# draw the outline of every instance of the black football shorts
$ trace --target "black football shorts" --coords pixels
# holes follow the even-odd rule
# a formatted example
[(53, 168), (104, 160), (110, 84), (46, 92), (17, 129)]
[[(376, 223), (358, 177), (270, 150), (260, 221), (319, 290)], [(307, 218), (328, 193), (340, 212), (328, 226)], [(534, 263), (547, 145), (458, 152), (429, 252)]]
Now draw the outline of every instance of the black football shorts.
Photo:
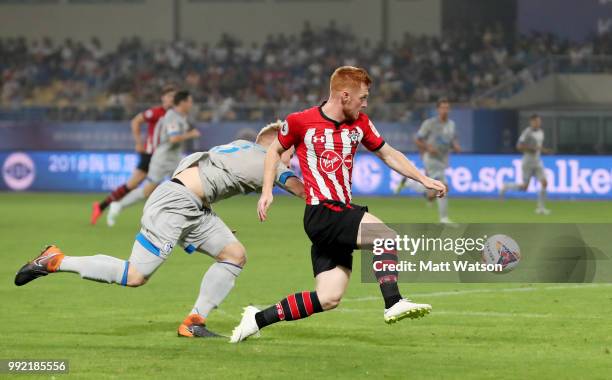
[(352, 251), (357, 248), (356, 242), (360, 224), (364, 214), (368, 211), (368, 207), (351, 204), (345, 204), (340, 202), (324, 201), (317, 205), (306, 205), (304, 216), (304, 228), (312, 243), (311, 252), (313, 271), (315, 277), (320, 273), (333, 269), (337, 266), (342, 266), (352, 271)]

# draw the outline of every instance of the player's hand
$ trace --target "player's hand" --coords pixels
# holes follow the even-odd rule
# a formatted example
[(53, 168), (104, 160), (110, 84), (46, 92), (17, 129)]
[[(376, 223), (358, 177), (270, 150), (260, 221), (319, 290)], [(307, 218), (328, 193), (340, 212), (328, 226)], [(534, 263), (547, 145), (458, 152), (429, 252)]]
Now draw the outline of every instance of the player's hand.
[(144, 150), (144, 146), (140, 141), (136, 143), (134, 148), (135, 152), (140, 153), (144, 153), (145, 149)]
[(198, 129), (194, 128), (195, 129), (191, 129), (188, 133), (190, 138), (199, 138), (201, 135), (200, 131)]
[(265, 194), (263, 192), (258, 202), (258, 215), (261, 222), (265, 221), (267, 217), (267, 211), (273, 201), (273, 197), (272, 193)]
[(437, 198), (441, 198), (445, 196), (448, 190), (446, 185), (440, 181), (427, 177), (422, 183), (424, 187), (428, 188), (427, 189), (435, 191)]
[(427, 152), (433, 155), (437, 155), (439, 154), (438, 150), (432, 145), (431, 144), (427, 145)]

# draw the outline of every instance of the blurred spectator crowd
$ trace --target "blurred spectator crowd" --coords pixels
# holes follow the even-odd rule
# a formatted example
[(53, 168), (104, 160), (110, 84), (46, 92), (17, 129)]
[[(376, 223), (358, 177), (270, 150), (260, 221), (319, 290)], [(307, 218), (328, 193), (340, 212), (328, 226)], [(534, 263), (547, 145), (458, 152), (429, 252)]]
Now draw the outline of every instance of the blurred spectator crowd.
[(374, 80), (368, 112), (379, 118), (390, 120), (400, 120), (411, 117), (407, 110), (421, 103), (428, 103), (443, 95), (454, 102), (467, 103), (475, 96), (513, 77), (532, 65), (552, 55), (563, 55), (568, 57), (572, 65), (579, 65), (593, 56), (612, 54), (612, 36), (600, 35), (578, 45), (550, 35), (509, 36), (500, 28), (445, 31), (443, 38), (405, 35), (403, 40), (386, 46), (367, 40), (359, 40), (332, 22), (325, 28), (315, 29), (306, 23), (298, 35), (270, 35), (263, 44), (254, 43), (247, 45), (225, 33), (215, 45), (183, 41), (145, 44), (137, 38), (124, 39), (115, 49), (106, 49), (96, 37), (87, 42), (13, 39), (0, 39), (0, 119), (17, 109), (27, 108), (51, 118), (73, 119), (123, 119), (147, 105), (158, 102), (160, 87), (169, 83), (189, 89), (199, 107), (197, 118), (201, 120), (269, 120), (299, 108), (320, 102), (327, 95), (329, 75), (338, 65), (355, 65), (367, 68)]

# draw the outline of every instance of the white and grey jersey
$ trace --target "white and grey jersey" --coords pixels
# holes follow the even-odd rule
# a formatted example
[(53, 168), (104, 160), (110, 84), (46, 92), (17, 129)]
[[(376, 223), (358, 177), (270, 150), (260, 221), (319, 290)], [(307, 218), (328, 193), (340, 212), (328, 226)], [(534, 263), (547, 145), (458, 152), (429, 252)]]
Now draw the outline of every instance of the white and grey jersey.
[[(260, 192), (263, 185), (264, 164), (266, 149), (260, 145), (244, 140), (237, 140), (228, 144), (214, 147), (207, 152), (199, 152), (189, 155), (180, 162), (173, 175), (174, 177), (187, 168), (198, 165), (206, 201), (211, 204), (223, 199), (239, 194), (246, 194), (252, 192)], [(296, 175), (292, 171), (281, 163), (278, 164), (276, 174), (276, 184), (283, 188), (288, 178)]]
[(423, 140), (428, 144), (434, 147), (439, 152), (436, 154), (426, 152), (423, 157), (424, 161), (438, 161), (448, 166), (448, 157), (454, 141), (456, 137), (455, 122), (449, 119), (445, 122), (443, 122), (437, 117), (432, 117), (424, 121), (417, 133), (417, 137)]
[(522, 160), (524, 165), (539, 165), (541, 161), (540, 155), (544, 140), (544, 133), (541, 128), (535, 129), (528, 126), (521, 134), (518, 140), (517, 145), (521, 144), (531, 149), (535, 149), (535, 152), (524, 151)]
[(184, 134), (189, 130), (189, 125), (186, 117), (182, 115), (173, 109), (169, 109), (166, 113), (158, 122), (155, 128), (153, 140), (156, 143), (156, 147), (153, 155), (152, 160), (159, 162), (174, 162), (174, 166), (175, 168), (182, 156), (184, 149), (185, 142), (175, 143), (170, 142), (171, 137)]

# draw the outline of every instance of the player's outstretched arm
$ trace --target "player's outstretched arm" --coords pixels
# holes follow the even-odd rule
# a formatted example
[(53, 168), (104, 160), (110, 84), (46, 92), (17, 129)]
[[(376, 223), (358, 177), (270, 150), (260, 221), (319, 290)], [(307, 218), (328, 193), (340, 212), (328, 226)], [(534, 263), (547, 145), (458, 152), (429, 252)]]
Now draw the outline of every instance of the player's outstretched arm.
[(143, 113), (139, 113), (131, 119), (131, 129), (135, 144), (135, 151), (139, 153), (144, 152), (144, 147), (142, 143), (140, 126), (145, 120)]
[(428, 177), (422, 174), (403, 154), (392, 147), (388, 143), (374, 153), (388, 166), (403, 176), (411, 178), (423, 184), (428, 189), (435, 190), (438, 197), (443, 197), (446, 193), (447, 190), (445, 185), (441, 182)]
[(536, 153), (537, 151), (537, 149), (535, 149), (532, 147), (526, 144), (522, 143), (518, 143), (516, 147), (519, 152), (523, 153), (527, 152), (528, 153)]
[(461, 151), (461, 147), (457, 139), (455, 137), (452, 142), (452, 146), (453, 152), (458, 153), (462, 152)]
[(422, 138), (418, 136), (415, 136), (414, 139), (415, 144), (420, 152), (428, 152), (432, 154), (438, 154), (438, 151), (433, 146), (429, 144)]
[(194, 139), (199, 138), (201, 134), (200, 134), (199, 130), (194, 128), (185, 133), (169, 137), (169, 141), (173, 144), (179, 143), (190, 139)]
[(276, 176), (276, 168), (281, 158), (281, 154), (286, 150), (280, 143), (277, 137), (267, 149), (264, 166), (264, 173), (262, 191), (258, 204), (258, 214), (260, 221), (265, 221), (267, 217), (267, 211), (273, 200), (272, 190)]
[(298, 178), (296, 177), (291, 177), (289, 178), (288, 178), (284, 186), (284, 188), (292, 194), (305, 200), (306, 196), (304, 189), (304, 185), (302, 181)]

